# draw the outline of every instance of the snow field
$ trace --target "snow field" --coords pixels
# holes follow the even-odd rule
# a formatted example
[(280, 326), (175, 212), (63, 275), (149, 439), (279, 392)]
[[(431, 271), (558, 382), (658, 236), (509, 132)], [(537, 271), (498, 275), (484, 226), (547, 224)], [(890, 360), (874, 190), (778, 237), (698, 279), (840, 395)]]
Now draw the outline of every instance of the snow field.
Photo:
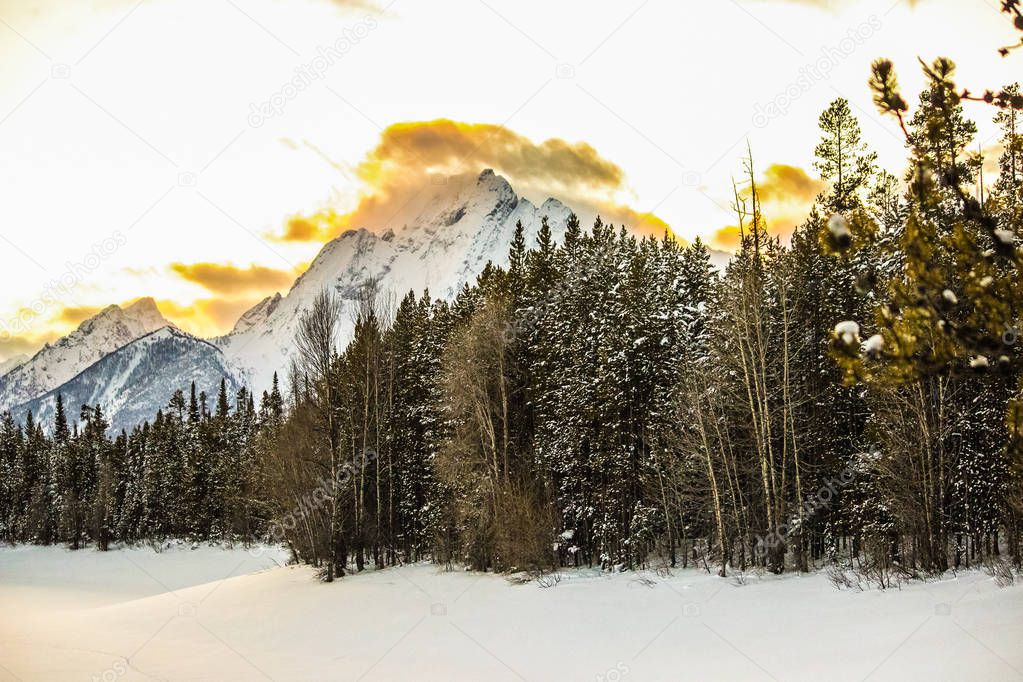
[(0, 548), (0, 680), (497, 680), (592, 680), (615, 682), (658, 680), (1023, 680), (1023, 587), (998, 588), (984, 572), (959, 573), (959, 577), (882, 592), (837, 591), (824, 575), (751, 578), (744, 586), (690, 569), (667, 576), (644, 572), (609, 575), (594, 571), (566, 571), (557, 586), (514, 585), (501, 576), (444, 570), (428, 563), (365, 573), (328, 585), (317, 582), (310, 568), (278, 565), (285, 557), (279, 550), (244, 551), (182, 545), (157, 553), (148, 548), (101, 552), (32, 547)]

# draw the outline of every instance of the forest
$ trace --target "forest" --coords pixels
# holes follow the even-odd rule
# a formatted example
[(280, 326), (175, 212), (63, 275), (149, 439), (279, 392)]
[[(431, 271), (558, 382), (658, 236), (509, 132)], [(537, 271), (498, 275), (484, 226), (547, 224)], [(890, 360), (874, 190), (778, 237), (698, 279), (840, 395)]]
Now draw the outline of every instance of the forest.
[[(558, 241), (545, 223), (534, 248), (518, 230), (506, 267), (490, 266), (450, 302), (412, 291), (400, 299), (368, 282), (354, 303), (324, 291), (303, 318), (288, 371), (263, 395), (178, 391), (149, 423), (111, 438), (101, 405), (58, 406), (54, 424), (0, 417), (0, 539), (11, 542), (107, 547), (173, 538), (236, 543), (282, 543), (329, 582), (354, 571), (424, 560), (478, 570), (546, 575), (569, 566), (611, 569), (697, 567), (723, 575), (832, 569), (840, 582), (853, 572), (885, 586), (962, 567), (998, 565), (1010, 573), (1023, 567), (1023, 410), (1018, 322), (1023, 293), (1019, 227), (1023, 222), (1023, 98), (1017, 84), (983, 95), (1002, 132), (997, 182), (985, 184), (974, 123), (965, 116), (952, 62), (941, 59), (925, 67), (929, 85), (912, 107), (902, 98), (890, 62), (875, 62), (871, 83), (879, 109), (895, 118), (906, 134), (908, 166), (899, 177), (880, 168), (847, 101), (838, 98), (821, 115), (815, 168), (828, 188), (789, 240), (768, 234), (752, 153), (734, 190), (740, 248), (723, 272), (713, 269), (705, 243), (636, 237), (621, 226), (572, 220)], [(354, 338), (342, 349), (334, 342), (342, 325), (354, 324)]]

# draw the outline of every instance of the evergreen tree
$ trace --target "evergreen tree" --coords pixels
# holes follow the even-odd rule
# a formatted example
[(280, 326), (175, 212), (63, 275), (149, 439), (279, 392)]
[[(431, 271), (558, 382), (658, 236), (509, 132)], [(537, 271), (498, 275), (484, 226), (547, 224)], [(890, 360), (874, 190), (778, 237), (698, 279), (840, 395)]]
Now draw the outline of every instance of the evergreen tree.
[(830, 182), (830, 193), (823, 198), (823, 202), (839, 212), (849, 211), (862, 206), (861, 192), (867, 187), (875, 172), (876, 154), (870, 151), (862, 140), (859, 123), (852, 113), (847, 100), (841, 98), (834, 100), (818, 121), (824, 136), (814, 152), (817, 158), (814, 164), (824, 180)]

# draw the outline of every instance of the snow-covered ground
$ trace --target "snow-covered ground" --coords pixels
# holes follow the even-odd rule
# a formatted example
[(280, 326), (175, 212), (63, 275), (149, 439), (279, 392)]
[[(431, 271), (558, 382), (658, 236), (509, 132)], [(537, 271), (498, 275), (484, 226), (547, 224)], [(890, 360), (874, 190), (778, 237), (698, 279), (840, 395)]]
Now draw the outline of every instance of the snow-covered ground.
[(410, 680), (592, 680), (615, 682), (658, 680), (1023, 680), (1023, 586), (1000, 589), (983, 572), (960, 573), (957, 578), (884, 592), (836, 591), (824, 575), (754, 579), (744, 586), (691, 570), (664, 577), (651, 573), (566, 572), (557, 586), (513, 585), (502, 577), (441, 570), (425, 564), (367, 573), (328, 585), (316, 582), (307, 567), (279, 567), (284, 555), (273, 549), (254, 556), (245, 551), (181, 546), (158, 553), (146, 548), (104, 553), (33, 547), (0, 548), (0, 680)]

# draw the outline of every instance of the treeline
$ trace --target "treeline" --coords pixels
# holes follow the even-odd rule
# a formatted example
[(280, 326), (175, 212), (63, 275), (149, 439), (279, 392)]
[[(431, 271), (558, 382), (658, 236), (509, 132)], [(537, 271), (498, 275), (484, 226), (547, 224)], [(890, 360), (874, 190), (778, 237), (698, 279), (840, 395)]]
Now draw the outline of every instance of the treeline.
[(174, 537), (202, 540), (242, 540), (262, 537), (267, 531), (268, 507), (262, 485), (259, 452), (261, 438), (283, 420), (283, 403), (275, 381), (273, 391), (263, 395), (258, 411), (245, 388), (229, 400), (223, 381), (212, 410), (204, 393), (196, 394), (194, 383), (188, 398), (178, 390), (153, 421), (109, 439), (109, 425), (100, 406), (83, 406), (70, 427), (61, 395), (57, 398), (54, 422), (46, 433), (30, 412), (23, 427), (7, 413), (0, 418), (0, 539), (8, 542), (65, 543), (76, 549), (91, 542), (104, 551), (114, 542), (134, 543)]
[[(751, 157), (734, 195), (740, 249), (723, 273), (714, 272), (705, 244), (637, 237), (598, 220), (586, 231), (573, 216), (557, 240), (545, 220), (532, 249), (518, 228), (506, 269), (490, 265), (450, 303), (410, 293), (394, 306), (369, 284), (354, 303), (323, 293), (302, 320), (286, 385), (264, 394), (257, 409), (245, 391), (230, 404), (222, 390), (212, 414), (201, 397), (177, 395), (153, 423), (109, 441), (99, 407), (82, 409), (81, 425), (69, 430), (61, 408), (50, 437), (35, 424), (0, 423), (3, 537), (20, 541), (84, 543), (172, 536), (280, 541), (329, 580), (350, 571), (426, 558), (486, 570), (547, 570), (563, 566), (715, 565), (721, 574), (761, 567), (777, 572), (843, 564), (882, 574), (942, 571), (1007, 555), (1020, 567), (1023, 508), (1020, 354), (1014, 329), (1021, 294), (1017, 237), (1023, 204), (1023, 140), (1011, 98), (997, 116), (1004, 133), (997, 184), (983, 186), (980, 159), (969, 153), (976, 130), (945, 82), (934, 78), (907, 127), (911, 166), (903, 181), (879, 169), (845, 100), (836, 100), (822, 116), (816, 166), (828, 188), (787, 244), (769, 234)], [(343, 350), (334, 342), (348, 322), (355, 332)]]
[[(390, 316), (370, 286), (355, 309), (354, 339), (344, 352), (336, 355), (329, 340), (336, 335), (340, 306), (328, 293), (317, 299), (299, 334), (300, 361), (292, 371), (293, 410), (277, 443), (274, 490), (284, 493), (280, 511), (303, 507), (302, 522), (287, 537), (302, 557), (324, 565), (328, 577), (352, 564), (359, 569), (370, 559), (377, 565), (426, 556), (483, 569), (533, 568), (566, 563), (638, 565), (656, 548), (664, 518), (649, 478), (656, 437), (672, 419), (672, 393), (704, 325), (713, 276), (706, 247), (683, 248), (674, 240), (637, 239), (598, 221), (588, 233), (572, 217), (560, 245), (543, 222), (536, 249), (528, 250), (519, 225), (506, 270), (488, 265), (474, 287), (466, 287), (450, 304), (408, 294)], [(309, 511), (302, 497), (322, 479), (328, 502)]]
[[(877, 575), (940, 571), (1008, 555), (1020, 566), (1021, 456), (1011, 399), (1020, 393), (1019, 351), (1012, 325), (1021, 296), (1015, 239), (1020, 220), (1023, 157), (1012, 87), (997, 119), (1004, 132), (1001, 172), (994, 188), (982, 186), (980, 158), (968, 152), (975, 132), (950, 84), (934, 80), (908, 125), (912, 166), (903, 183), (878, 168), (846, 101), (838, 100), (821, 116), (817, 168), (829, 188), (786, 246), (767, 233), (752, 159), (747, 160), (747, 182), (735, 189), (740, 251), (719, 277), (703, 244), (637, 238), (598, 221), (585, 232), (574, 218), (557, 244), (545, 223), (532, 250), (517, 231), (507, 268), (489, 267), (450, 304), (408, 295), (392, 316), (370, 286), (355, 309), (355, 339), (342, 354), (332, 351), (341, 306), (325, 293), (304, 322), (292, 382), (295, 407), (278, 443), (275, 489), (281, 512), (292, 517), (285, 535), (301, 559), (322, 566), (328, 579), (348, 569), (426, 556), (479, 569), (539, 570), (568, 565), (615, 567), (715, 562), (722, 574), (759, 565), (774, 571), (844, 563)], [(324, 504), (303, 504), (314, 481)]]

